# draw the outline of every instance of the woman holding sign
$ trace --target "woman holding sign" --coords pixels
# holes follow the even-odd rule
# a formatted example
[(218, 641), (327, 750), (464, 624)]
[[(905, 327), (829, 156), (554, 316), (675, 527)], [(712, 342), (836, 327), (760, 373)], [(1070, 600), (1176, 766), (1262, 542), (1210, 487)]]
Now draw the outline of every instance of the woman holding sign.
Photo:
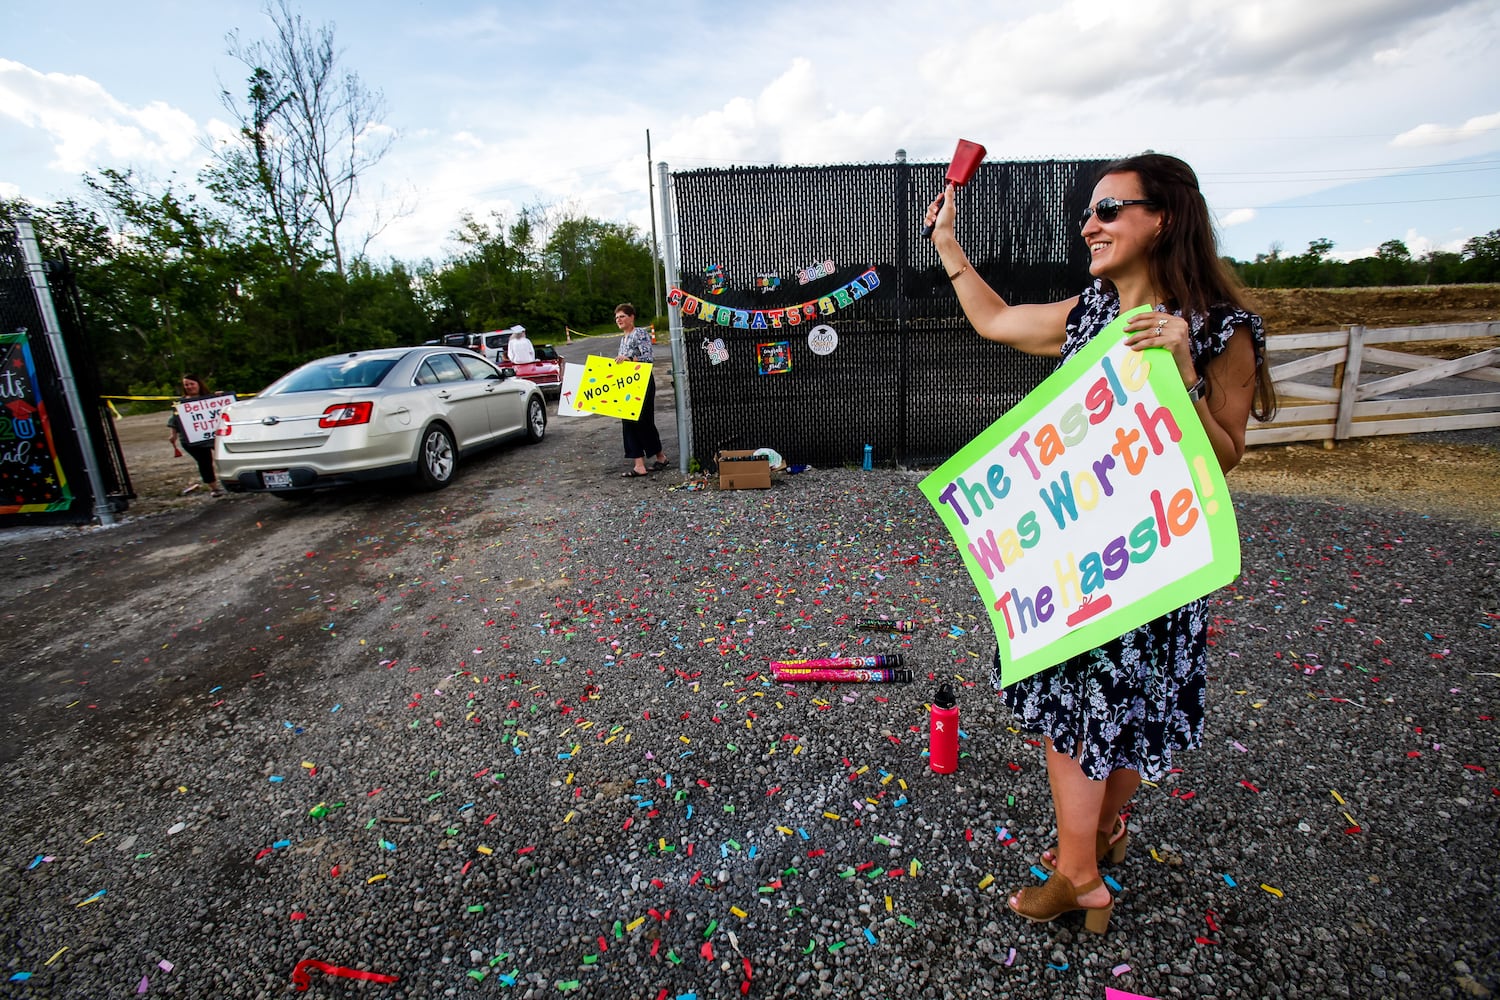
[[(1222, 468), (1227, 472), (1242, 459), (1249, 416), (1268, 420), (1276, 405), (1265, 363), (1262, 319), (1246, 308), (1235, 278), (1219, 258), (1211, 218), (1192, 168), (1176, 157), (1146, 152), (1105, 166), (1078, 224), (1089, 253), (1093, 284), (1073, 299), (1045, 304), (1008, 305), (974, 270), (956, 239), (953, 185), (925, 213), (935, 247), (968, 319), (981, 336), (1032, 354), (1068, 359), (1125, 310), (1148, 305), (1125, 326), (1126, 343), (1136, 350), (1167, 348)], [(1032, 922), (1049, 922), (1067, 911), (1083, 910), (1089, 931), (1106, 931), (1114, 902), (1099, 875), (1100, 862), (1123, 860), (1129, 838), (1123, 811), (1143, 780), (1159, 780), (1172, 766), (1174, 753), (1200, 746), (1205, 710), (1208, 617), (1206, 599), (1198, 599), (1102, 646), (1003, 688), (1000, 694), (1024, 727), (1047, 735), (1047, 763), (1059, 843), (1042, 854), (1042, 863), (1054, 873), (1042, 886), (1023, 889), (1009, 896), (1009, 907)], [(1001, 687), (997, 649), (994, 684)]]
[[(175, 407), (169, 422), (169, 440), (173, 447), (175, 457), (182, 457), (183, 453), (178, 446), (179, 440), (197, 464), (202, 485), (208, 486), (213, 497), (224, 496), (224, 491), (217, 481), (214, 466), (214, 440), (212, 436), (204, 440), (189, 440)], [(185, 373), (181, 380), (183, 399), (179, 402), (187, 402), (214, 395), (199, 377)], [(199, 488), (200, 483), (194, 483), (181, 492), (185, 495)]]
[[(661, 471), (668, 467), (660, 436), (655, 424), (654, 413), (654, 377), (648, 377), (646, 384), (643, 403), (639, 418), (635, 420), (622, 420), (622, 428), (625, 456), (634, 462), (633, 468), (622, 474), (623, 478), (645, 477), (652, 471)], [(616, 358), (617, 363), (634, 362), (651, 364), (655, 356), (650, 329), (636, 326), (636, 309), (631, 303), (622, 303), (615, 308), (615, 321), (623, 334)], [(646, 456), (655, 456), (650, 471), (645, 465)]]

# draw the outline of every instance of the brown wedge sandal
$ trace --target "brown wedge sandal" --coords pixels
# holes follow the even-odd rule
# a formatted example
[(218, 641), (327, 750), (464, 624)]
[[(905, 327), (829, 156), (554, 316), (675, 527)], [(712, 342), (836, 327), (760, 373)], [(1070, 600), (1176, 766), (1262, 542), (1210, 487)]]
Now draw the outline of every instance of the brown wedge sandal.
[(1066, 913), (1080, 910), (1084, 912), (1084, 926), (1089, 932), (1101, 935), (1106, 933), (1113, 909), (1114, 899), (1102, 907), (1085, 907), (1078, 904), (1078, 897), (1102, 886), (1102, 879), (1096, 878), (1081, 886), (1076, 886), (1061, 873), (1054, 873), (1040, 886), (1027, 887), (1016, 892), (1017, 905), (1007, 904), (1015, 913), (1034, 923), (1049, 923)]
[[(1101, 864), (1106, 862), (1117, 864), (1123, 862), (1129, 842), (1129, 833), (1123, 817), (1118, 817), (1113, 831), (1108, 835), (1101, 832), (1096, 834), (1096, 861)], [(1050, 855), (1055, 859), (1058, 845), (1054, 845), (1043, 852), (1039, 860), (1042, 867), (1050, 872), (1055, 871), (1055, 861), (1049, 861), (1046, 855)]]

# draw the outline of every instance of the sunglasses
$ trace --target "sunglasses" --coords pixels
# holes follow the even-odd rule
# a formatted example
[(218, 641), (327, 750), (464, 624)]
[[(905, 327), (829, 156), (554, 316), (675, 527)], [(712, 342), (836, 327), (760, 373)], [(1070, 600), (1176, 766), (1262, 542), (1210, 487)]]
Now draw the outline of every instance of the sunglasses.
[(1079, 219), (1080, 230), (1087, 224), (1090, 218), (1096, 215), (1101, 223), (1112, 223), (1117, 219), (1122, 208), (1133, 205), (1140, 205), (1155, 206), (1155, 202), (1149, 199), (1130, 199), (1122, 200), (1111, 197), (1107, 197), (1100, 200), (1093, 208), (1085, 209)]

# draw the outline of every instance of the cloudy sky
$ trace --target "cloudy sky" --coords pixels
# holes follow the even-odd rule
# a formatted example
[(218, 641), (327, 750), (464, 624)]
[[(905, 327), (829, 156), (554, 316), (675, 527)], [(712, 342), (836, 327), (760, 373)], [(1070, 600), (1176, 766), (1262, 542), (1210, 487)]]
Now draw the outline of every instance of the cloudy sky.
[[(581, 0), (571, 4), (467, 0), (307, 0), (294, 6), (311, 24), (332, 23), (344, 66), (383, 94), (397, 141), (363, 188), (368, 209), (380, 195), (409, 210), (370, 246), (377, 258), (443, 259), (462, 211), (483, 218), (530, 204), (561, 205), (649, 230), (646, 133), (655, 159), (676, 168), (887, 161), (902, 147), (913, 161), (946, 162), (960, 135), (988, 146), (991, 159), (1107, 157), (1149, 148), (1181, 155), (1196, 167), (1220, 224), (1224, 251), (1245, 260), (1278, 244), (1291, 254), (1326, 236), (1344, 258), (1367, 253), (1387, 239), (1402, 239), (1418, 254), (1500, 228), (1500, 9), (1494, 0), (1059, 0), (822, 3)], [(268, 39), (272, 28), (259, 0), (72, 0), (9, 6), (0, 43), (0, 195), (44, 202), (81, 193), (80, 175), (101, 167), (132, 168), (145, 177), (191, 179), (205, 160), (205, 142), (229, 128), (220, 90), (243, 94), (246, 68), (227, 53), (226, 35)]]

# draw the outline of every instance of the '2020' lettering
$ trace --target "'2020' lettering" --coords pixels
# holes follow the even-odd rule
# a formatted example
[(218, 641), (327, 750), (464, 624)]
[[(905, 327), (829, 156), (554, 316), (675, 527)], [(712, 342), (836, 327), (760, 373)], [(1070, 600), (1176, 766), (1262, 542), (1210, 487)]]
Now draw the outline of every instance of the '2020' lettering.
[(34, 438), (36, 434), (35, 421), (31, 418), (13, 418), (0, 415), (0, 441), (27, 440)]

